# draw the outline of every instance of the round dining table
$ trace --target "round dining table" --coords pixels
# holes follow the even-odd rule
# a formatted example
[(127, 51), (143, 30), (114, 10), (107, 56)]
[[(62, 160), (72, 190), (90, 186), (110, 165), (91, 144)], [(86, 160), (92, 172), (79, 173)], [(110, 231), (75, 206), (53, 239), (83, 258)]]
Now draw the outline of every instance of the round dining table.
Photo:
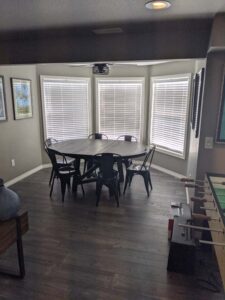
[(57, 151), (67, 156), (78, 158), (83, 158), (85, 159), (90, 158), (100, 153), (114, 153), (119, 155), (123, 158), (132, 158), (139, 157), (145, 155), (146, 151), (146, 147), (144, 144), (136, 142), (131, 142), (115, 140), (111, 140), (89, 139), (75, 139), (73, 140), (69, 140), (55, 143), (48, 147), (51, 149)]
[[(75, 168), (78, 172), (80, 169), (80, 159), (89, 159), (100, 153), (114, 153), (119, 155), (123, 158), (135, 158), (143, 156), (146, 154), (146, 145), (136, 142), (131, 142), (115, 140), (87, 139), (73, 139), (52, 144), (49, 148), (62, 154), (69, 157), (76, 158), (75, 163)], [(120, 181), (122, 182), (124, 179), (122, 168), (121, 167), (120, 174)]]

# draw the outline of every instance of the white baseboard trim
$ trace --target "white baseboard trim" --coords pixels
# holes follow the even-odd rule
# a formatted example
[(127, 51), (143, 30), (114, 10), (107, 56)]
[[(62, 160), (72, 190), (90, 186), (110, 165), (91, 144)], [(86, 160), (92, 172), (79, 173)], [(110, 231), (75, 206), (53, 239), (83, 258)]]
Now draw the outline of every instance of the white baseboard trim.
[(157, 165), (153, 164), (151, 166), (152, 168), (162, 172), (166, 174), (170, 175), (176, 178), (180, 179), (186, 176), (183, 175), (178, 173), (167, 169)]
[(44, 164), (42, 165), (42, 169), (49, 168), (53, 167), (52, 166), (52, 164), (50, 163), (46, 164)]
[[(51, 168), (52, 165), (49, 162), (48, 164), (44, 164), (37, 167), (18, 176), (13, 179), (6, 182), (5, 183), (4, 185), (7, 187), (8, 187), (14, 184), (31, 175), (43, 169), (47, 168)], [(162, 172), (166, 174), (170, 175), (179, 179), (184, 177), (184, 175), (182, 175), (173, 171), (167, 169), (156, 165), (154, 164), (151, 165), (152, 168)], [(135, 161), (141, 164), (143, 162), (141, 161)]]
[(33, 169), (26, 172), (4, 183), (5, 186), (8, 187), (14, 184), (31, 175), (41, 170), (42, 169), (46, 168), (51, 167), (51, 164), (46, 164), (38, 166)]
[[(157, 165), (153, 164), (151, 164), (151, 166), (152, 168), (162, 172), (163, 173), (170, 175), (176, 178), (180, 179), (186, 176), (183, 175), (178, 173), (167, 169)], [(144, 161), (139, 161), (135, 160), (135, 162), (139, 163), (137, 164), (142, 164), (143, 162)]]

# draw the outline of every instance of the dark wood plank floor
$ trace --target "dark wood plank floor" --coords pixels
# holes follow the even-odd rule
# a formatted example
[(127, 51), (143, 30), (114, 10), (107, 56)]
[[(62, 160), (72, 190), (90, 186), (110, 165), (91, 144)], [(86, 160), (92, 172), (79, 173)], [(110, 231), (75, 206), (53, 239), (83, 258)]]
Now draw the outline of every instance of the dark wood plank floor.
[[(66, 299), (133, 300), (147, 299), (156, 300), (165, 300), (169, 299), (178, 300), (214, 300), (225, 299), (223, 292), (215, 293), (199, 287), (198, 277), (207, 279), (211, 272), (218, 277), (218, 270), (213, 256), (210, 252), (200, 253), (197, 262), (197, 273), (194, 277), (175, 273), (168, 273), (166, 269), (169, 245), (167, 239), (167, 224), (170, 213), (170, 201), (175, 200), (185, 201), (184, 189), (177, 179), (156, 171), (152, 171), (153, 190), (149, 199), (147, 198), (142, 178), (135, 178), (125, 197), (121, 196), (119, 209), (113, 200), (108, 198), (108, 191), (104, 190), (99, 207), (95, 208), (95, 191), (93, 183), (85, 186), (86, 195), (84, 200), (79, 188), (76, 199), (72, 193), (67, 193), (64, 205), (61, 201), (60, 186), (56, 184), (52, 199), (49, 198), (49, 191), (48, 182), (50, 170), (45, 169), (23, 180), (12, 187), (21, 197), (24, 206), (29, 212), (30, 231), (23, 237), (26, 269), (26, 277), (21, 281), (4, 276), (0, 276), (0, 299), (39, 299), (58, 299), (62, 300)], [(0, 265), (15, 266), (15, 257), (16, 249), (13, 247), (0, 258)]]

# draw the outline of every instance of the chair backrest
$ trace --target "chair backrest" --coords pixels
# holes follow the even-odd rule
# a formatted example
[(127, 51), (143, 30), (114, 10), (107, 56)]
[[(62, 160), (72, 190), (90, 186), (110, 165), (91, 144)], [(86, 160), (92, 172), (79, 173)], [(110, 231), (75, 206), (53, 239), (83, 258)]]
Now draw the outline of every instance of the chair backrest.
[(94, 160), (99, 166), (100, 171), (102, 175), (102, 177), (106, 179), (114, 177), (115, 173), (115, 171), (113, 168), (113, 167), (116, 161), (118, 164), (118, 162), (121, 158), (121, 156), (117, 154), (113, 153), (101, 153), (94, 156)]
[[(67, 163), (66, 156), (63, 154), (57, 151), (53, 150), (49, 148), (48, 147), (48, 152), (47, 152), (51, 161), (53, 168), (57, 176), (59, 174), (59, 170), (61, 166), (57, 162), (57, 158), (58, 157), (61, 156), (62, 158), (61, 162), (62, 161), (66, 166)], [(58, 156), (56, 158), (56, 154)]]
[(117, 140), (125, 141), (130, 142), (137, 142), (137, 138), (135, 136), (129, 135), (122, 135), (118, 137)]
[(150, 147), (149, 151), (146, 153), (143, 163), (141, 167), (141, 171), (144, 167), (145, 169), (146, 163), (147, 165), (147, 162), (150, 167), (153, 159), (153, 158), (156, 147), (154, 144), (152, 147)]
[(55, 139), (53, 138), (49, 138), (45, 140), (44, 143), (44, 148), (47, 154), (48, 154), (48, 147), (52, 145), (53, 144), (59, 142)]
[(100, 133), (93, 133), (89, 135), (88, 138), (89, 139), (104, 139), (108, 140), (108, 136), (104, 134)]

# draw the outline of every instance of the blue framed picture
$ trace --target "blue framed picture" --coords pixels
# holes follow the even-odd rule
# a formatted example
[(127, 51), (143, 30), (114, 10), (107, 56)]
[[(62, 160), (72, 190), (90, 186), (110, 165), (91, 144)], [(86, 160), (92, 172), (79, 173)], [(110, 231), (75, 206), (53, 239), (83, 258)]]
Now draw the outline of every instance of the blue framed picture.
[(32, 105), (31, 84), (31, 80), (27, 79), (23, 79), (11, 78), (11, 82), (13, 101), (14, 115), (14, 119), (16, 120), (20, 119), (31, 118), (32, 116)]

